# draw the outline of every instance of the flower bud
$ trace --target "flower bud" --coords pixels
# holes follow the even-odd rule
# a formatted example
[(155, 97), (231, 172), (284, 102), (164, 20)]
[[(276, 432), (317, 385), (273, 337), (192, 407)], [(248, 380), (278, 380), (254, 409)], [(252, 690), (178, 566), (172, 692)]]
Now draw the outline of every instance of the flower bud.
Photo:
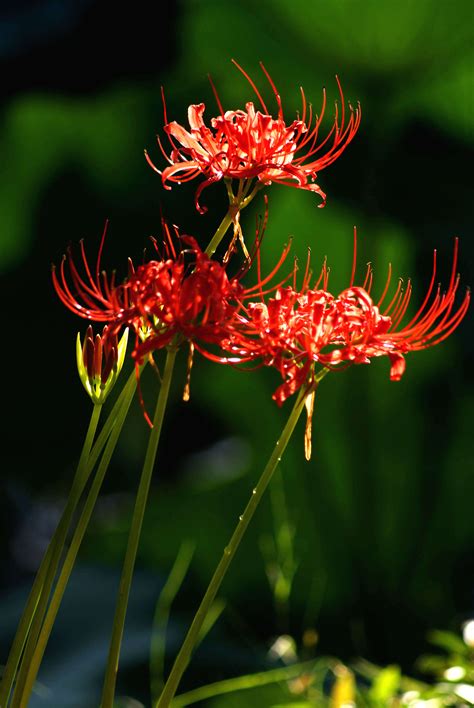
[(119, 342), (116, 334), (112, 335), (108, 326), (104, 327), (102, 335), (94, 335), (92, 327), (88, 326), (83, 345), (81, 342), (80, 333), (78, 333), (76, 343), (76, 356), (79, 375), (83, 385), (94, 404), (103, 404), (106, 398), (113, 387), (123, 365), (128, 339), (128, 330), (127, 328)]

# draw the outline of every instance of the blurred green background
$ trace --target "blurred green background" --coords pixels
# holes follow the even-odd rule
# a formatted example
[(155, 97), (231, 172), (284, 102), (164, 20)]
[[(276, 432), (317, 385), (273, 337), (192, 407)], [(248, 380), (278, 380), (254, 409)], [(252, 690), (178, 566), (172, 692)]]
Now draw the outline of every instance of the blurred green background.
[[(192, 203), (197, 181), (166, 192), (143, 158), (144, 147), (162, 165), (155, 137), (163, 125), (160, 85), (165, 87), (169, 117), (185, 124), (187, 105), (205, 101), (209, 117), (217, 110), (206, 74), (211, 73), (225, 107), (236, 109), (252, 98), (250, 87), (229, 60), (234, 57), (250, 73), (273, 106), (271, 94), (257, 63), (262, 60), (279, 88), (288, 121), (300, 107), (299, 85), (318, 110), (324, 85), (329, 99), (325, 127), (330, 127), (338, 73), (347, 99), (362, 103), (362, 125), (350, 148), (317, 179), (329, 198), (323, 210), (314, 194), (277, 186), (269, 190), (269, 222), (264, 247), (264, 264), (273, 263), (291, 234), (302, 258), (310, 244), (315, 267), (328, 255), (333, 289), (345, 287), (350, 276), (353, 224), (358, 225), (360, 273), (370, 259), (383, 286), (388, 260), (397, 275), (414, 277), (415, 305), (429, 282), (433, 248), (440, 252), (440, 278), (447, 283), (454, 235), (459, 236), (462, 288), (473, 283), (474, 14), (471, 0), (440, 3), (435, 0), (295, 0), (185, 1), (161, 4), (158, 17), (145, 1), (123, 9), (103, 0), (2, 3), (0, 33), (2, 70), (0, 209), (0, 269), (3, 292), (3, 425), (0, 649), (5, 657), (26, 591), (64, 502), (89, 416), (89, 404), (75, 371), (74, 336), (86, 326), (61, 306), (50, 283), (50, 263), (58, 263), (67, 245), (84, 237), (89, 253), (94, 254), (106, 219), (110, 220), (104, 265), (126, 275), (126, 256), (139, 260), (151, 234), (159, 237), (161, 214), (206, 245), (227, 207), (224, 186), (216, 185), (202, 195), (209, 213), (199, 216)], [(267, 650), (278, 633), (291, 633), (298, 642), (309, 627), (318, 633), (317, 653), (411, 666), (432, 627), (457, 630), (474, 612), (474, 478), (472, 424), (474, 414), (472, 317), (470, 313), (457, 332), (440, 347), (407, 357), (407, 371), (401, 383), (390, 383), (388, 362), (380, 360), (327, 378), (319, 390), (314, 418), (313, 459), (305, 463), (301, 424), (281, 465), (281, 475), (256, 517), (224, 585), (225, 612), (197, 654), (183, 688), (270, 665)], [(118, 690), (148, 703), (148, 655), (154, 605), (183, 539), (197, 544), (187, 579), (173, 606), (168, 648), (171, 657), (292, 405), (279, 409), (270, 398), (279, 381), (275, 371), (245, 373), (195, 359), (190, 403), (181, 402), (185, 371), (184, 354), (174, 384), (141, 545)], [(40, 677), (46, 689), (31, 705), (88, 706), (101, 679), (117, 581), (148, 430), (137, 403), (118, 448)], [(258, 199), (243, 214), (244, 229), (251, 235), (264, 202)], [(147, 405), (153, 406), (157, 382), (147, 374), (142, 383)], [(280, 577), (280, 595), (271, 590)]]

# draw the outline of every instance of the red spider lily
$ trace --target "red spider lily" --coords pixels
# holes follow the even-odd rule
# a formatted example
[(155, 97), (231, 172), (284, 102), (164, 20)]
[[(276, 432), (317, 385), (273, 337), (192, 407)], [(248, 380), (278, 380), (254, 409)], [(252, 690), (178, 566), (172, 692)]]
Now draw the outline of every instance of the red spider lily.
[[(372, 357), (388, 356), (391, 362), (390, 380), (400, 380), (405, 370), (404, 354), (437, 345), (450, 335), (461, 322), (469, 306), (470, 294), (468, 290), (458, 308), (454, 306), (460, 278), (456, 275), (458, 243), (456, 238), (450, 280), (446, 292), (434, 288), (436, 273), (436, 250), (434, 254), (432, 277), (425, 297), (417, 312), (406, 324), (402, 325), (412, 294), (412, 285), (409, 279), (404, 291), (401, 279), (390, 302), (384, 307), (391, 279), (391, 267), (381, 297), (375, 304), (371, 296), (373, 270), (368, 266), (363, 286), (353, 286), (356, 250), (354, 237), (354, 264), (349, 287), (336, 297), (327, 292), (328, 272), (324, 264), (319, 280), (313, 288), (308, 288), (307, 275), (301, 290), (290, 287), (280, 288), (268, 302), (247, 303), (240, 317), (240, 326), (222, 346), (233, 355), (231, 361), (257, 361), (277, 368), (285, 381), (274, 393), (273, 398), (280, 405), (293, 393), (306, 383), (310, 386), (315, 375), (314, 367), (317, 363), (328, 369), (340, 369), (352, 363), (369, 363)], [(322, 281), (323, 289), (318, 289)]]
[[(259, 249), (262, 233), (257, 233), (255, 252), (251, 260), (257, 259), (259, 276), (257, 285), (246, 288), (240, 282), (249, 269), (251, 263), (246, 263), (235, 276), (229, 277), (225, 267), (202, 252), (194, 238), (187, 236), (180, 239), (190, 248), (165, 261), (151, 261), (138, 268), (128, 281), (129, 296), (141, 316), (141, 326), (148, 331), (142, 342), (137, 344), (134, 355), (139, 362), (148, 353), (166, 346), (176, 338), (183, 338), (194, 344), (201, 353), (209, 355), (202, 343), (220, 346), (222, 341), (228, 338), (234, 330), (242, 303), (252, 297), (271, 281), (288, 255), (290, 244), (286, 247), (273, 270), (263, 279), (260, 273), (260, 253)], [(186, 253), (191, 254), (191, 262), (186, 264), (184, 257)], [(281, 283), (270, 288), (276, 289)]]
[(216, 90), (211, 83), (221, 115), (211, 119), (211, 128), (206, 126), (203, 119), (205, 107), (203, 103), (190, 106), (188, 110), (189, 131), (174, 121), (168, 122), (166, 106), (164, 102), (165, 129), (172, 147), (171, 155), (167, 155), (158, 138), (161, 150), (170, 165), (162, 171), (157, 168), (145, 152), (148, 162), (162, 177), (163, 187), (170, 189), (168, 182), (180, 183), (190, 181), (201, 174), (206, 178), (197, 190), (195, 198), (196, 207), (201, 214), (207, 210), (199, 205), (199, 197), (205, 187), (224, 178), (244, 180), (258, 179), (261, 184), (279, 183), (316, 192), (323, 200), (319, 206), (324, 206), (326, 195), (314, 181), (318, 172), (336, 160), (355, 136), (360, 123), (361, 116), (360, 105), (355, 109), (349, 104), (350, 116), (347, 122), (343, 92), (337, 76), (341, 105), (340, 112), (336, 102), (336, 112), (333, 126), (327, 135), (318, 143), (319, 131), (326, 107), (326, 94), (324, 89), (320, 115), (314, 115), (301, 88), (302, 108), (301, 118), (287, 125), (284, 118), (281, 98), (270, 76), (262, 64), (262, 69), (274, 93), (278, 110), (277, 118), (272, 117), (254, 82), (237, 63), (233, 62), (248, 81), (255, 93), (263, 111), (256, 110), (253, 102), (246, 103), (246, 110), (224, 111)]
[(178, 335), (190, 341), (197, 339), (205, 342), (218, 344), (225, 334), (238, 306), (237, 302), (243, 295), (244, 289), (237, 277), (229, 278), (224, 267), (216, 261), (212, 261), (199, 247), (195, 239), (183, 236), (182, 241), (188, 245), (193, 259), (192, 265), (186, 264), (182, 251), (175, 260), (151, 261), (139, 267), (129, 279), (128, 286), (130, 297), (142, 316), (142, 326), (149, 331), (143, 342), (137, 344), (134, 354), (140, 362), (148, 352), (165, 347)]
[[(180, 237), (176, 229), (176, 237), (190, 248), (177, 253), (168, 226), (164, 224), (165, 236), (160, 260), (151, 260), (136, 269), (129, 260), (129, 277), (118, 286), (115, 282), (115, 274), (109, 277), (100, 267), (105, 231), (102, 237), (94, 273), (89, 266), (83, 243), (81, 242), (82, 274), (77, 267), (71, 249), (63, 259), (59, 273), (53, 267), (53, 284), (61, 300), (70, 310), (90, 321), (109, 323), (109, 336), (115, 336), (122, 326), (132, 326), (138, 335), (134, 355), (140, 362), (146, 353), (166, 346), (179, 334), (190, 340), (198, 335), (206, 341), (218, 341), (218, 328), (231, 318), (229, 299), (242, 295), (242, 289), (237, 278), (229, 279), (223, 267), (203, 253), (194, 239), (190, 237)], [(189, 252), (195, 263), (186, 265), (185, 256)], [(66, 276), (66, 262), (69, 267), (69, 280)], [(158, 254), (158, 245), (154, 242)]]
[[(235, 317), (244, 302), (258, 292), (263, 292), (263, 288), (275, 275), (288, 254), (290, 246), (286, 248), (272, 272), (263, 279), (260, 274), (259, 246), (266, 223), (266, 218), (257, 233), (254, 257), (258, 261), (259, 283), (255, 286), (246, 289), (240, 281), (251, 265), (247, 262), (236, 275), (229, 277), (225, 267), (202, 251), (193, 237), (180, 236), (175, 226), (175, 240), (188, 247), (177, 252), (169, 227), (164, 223), (163, 254), (159, 250), (155, 240), (154, 245), (161, 259), (151, 260), (135, 268), (129, 259), (129, 275), (123, 283), (116, 285), (114, 273), (110, 278), (101, 268), (100, 263), (105, 237), (104, 229), (94, 273), (89, 266), (84, 247), (81, 241), (82, 274), (77, 267), (71, 249), (63, 260), (58, 274), (53, 266), (53, 284), (62, 302), (73, 312), (90, 321), (108, 323), (108, 336), (115, 337), (123, 326), (133, 327), (137, 335), (133, 356), (140, 364), (146, 355), (153, 351), (184, 340), (219, 345), (223, 338), (228, 338), (235, 325)], [(69, 279), (66, 275), (66, 264), (69, 264)], [(199, 350), (206, 353), (202, 346), (198, 345)]]

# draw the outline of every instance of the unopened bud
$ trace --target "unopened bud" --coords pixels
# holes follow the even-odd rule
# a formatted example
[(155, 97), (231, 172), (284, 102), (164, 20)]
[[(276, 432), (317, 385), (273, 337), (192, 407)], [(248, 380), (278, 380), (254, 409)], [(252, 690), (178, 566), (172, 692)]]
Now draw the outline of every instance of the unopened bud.
[(123, 365), (128, 339), (128, 329), (126, 329), (119, 342), (116, 334), (111, 335), (108, 326), (104, 327), (102, 335), (96, 334), (95, 338), (91, 325), (86, 332), (83, 345), (79, 332), (76, 341), (76, 356), (79, 375), (83, 385), (94, 404), (102, 404), (112, 389)]

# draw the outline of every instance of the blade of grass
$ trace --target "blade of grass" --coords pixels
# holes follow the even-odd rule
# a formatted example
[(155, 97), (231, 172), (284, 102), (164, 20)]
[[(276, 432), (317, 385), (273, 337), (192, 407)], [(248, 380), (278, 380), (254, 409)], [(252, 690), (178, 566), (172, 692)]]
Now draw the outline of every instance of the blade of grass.
[(304, 673), (314, 672), (318, 668), (319, 660), (310, 661), (270, 670), (246, 675), (209, 684), (179, 695), (174, 698), (170, 704), (171, 708), (183, 708), (197, 702), (236, 691), (246, 690), (289, 680), (297, 677)]
[(188, 570), (195, 551), (195, 543), (188, 540), (181, 544), (172, 567), (165, 584), (159, 596), (156, 606), (153, 623), (150, 650), (150, 688), (153, 703), (157, 699), (164, 685), (164, 664), (166, 641), (166, 634), (171, 606), (180, 589)]

